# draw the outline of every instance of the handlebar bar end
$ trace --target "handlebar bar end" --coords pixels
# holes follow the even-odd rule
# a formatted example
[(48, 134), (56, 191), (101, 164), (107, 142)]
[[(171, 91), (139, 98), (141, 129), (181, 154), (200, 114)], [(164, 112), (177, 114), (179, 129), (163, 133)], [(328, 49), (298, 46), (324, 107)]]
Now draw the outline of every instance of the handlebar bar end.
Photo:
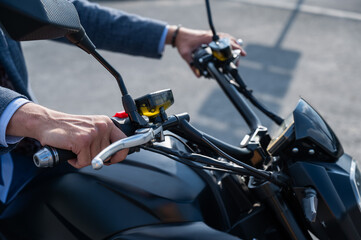
[(53, 167), (56, 163), (57, 159), (57, 155), (55, 156), (51, 149), (47, 148), (49, 147), (45, 147), (39, 151), (35, 154), (34, 153), (33, 160), (35, 165), (40, 168), (44, 168)]
[(103, 162), (100, 158), (96, 157), (92, 160), (91, 165), (92, 163), (92, 167), (94, 170), (98, 170), (102, 168), (104, 164)]

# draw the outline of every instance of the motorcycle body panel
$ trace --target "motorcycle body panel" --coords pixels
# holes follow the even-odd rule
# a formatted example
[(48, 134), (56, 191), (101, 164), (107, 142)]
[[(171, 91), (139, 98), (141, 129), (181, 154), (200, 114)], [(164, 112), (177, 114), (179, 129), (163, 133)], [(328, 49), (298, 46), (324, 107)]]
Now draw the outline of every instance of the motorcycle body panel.
[(6, 210), (15, 212), (4, 224), (11, 225), (15, 223), (23, 228), (21, 232), (17, 232), (22, 238), (45, 239), (103, 239), (125, 230), (142, 226), (169, 223), (199, 222), (203, 220), (199, 205), (199, 199), (206, 186), (205, 182), (189, 167), (161, 155), (146, 151), (142, 151), (131, 155), (124, 162), (96, 171), (90, 168), (85, 168), (77, 172), (68, 173), (62, 176), (37, 182), (29, 186)]
[(357, 180), (350, 178), (352, 171), (359, 171), (356, 169), (352, 169), (353, 161), (350, 156), (344, 154), (336, 163), (320, 162), (309, 161), (311, 162), (300, 161), (293, 164), (288, 168), (292, 177), (294, 189), (300, 204), (302, 207), (302, 200), (305, 196), (304, 189), (311, 187), (317, 191), (318, 202), (317, 213), (317, 218), (315, 222), (307, 222), (315, 235), (322, 239), (361, 239), (361, 211), (359, 203), (360, 196), (353, 186), (361, 186)]
[(132, 229), (124, 232), (111, 238), (111, 240), (167, 240), (171, 239), (178, 240), (188, 240), (192, 239), (203, 240), (236, 240), (240, 238), (238, 238), (224, 233), (211, 228), (202, 222), (187, 222), (189, 223), (175, 224), (165, 224), (148, 226)]

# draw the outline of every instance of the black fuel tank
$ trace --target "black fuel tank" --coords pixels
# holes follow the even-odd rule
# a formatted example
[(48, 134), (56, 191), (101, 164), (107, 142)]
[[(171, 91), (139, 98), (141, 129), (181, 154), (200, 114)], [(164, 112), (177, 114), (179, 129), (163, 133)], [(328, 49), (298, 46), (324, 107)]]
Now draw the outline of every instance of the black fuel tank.
[(29, 186), (9, 208), (23, 209), (11, 217), (5, 224), (9, 226), (18, 226), (16, 234), (21, 238), (30, 239), (103, 239), (125, 230), (143, 226), (163, 223), (177, 223), (203, 221), (199, 205), (199, 197), (206, 185), (200, 177), (189, 167), (158, 154), (142, 150), (140, 152), (130, 155), (124, 162), (105, 167), (98, 171), (87, 168), (51, 179), (46, 179), (39, 183)]

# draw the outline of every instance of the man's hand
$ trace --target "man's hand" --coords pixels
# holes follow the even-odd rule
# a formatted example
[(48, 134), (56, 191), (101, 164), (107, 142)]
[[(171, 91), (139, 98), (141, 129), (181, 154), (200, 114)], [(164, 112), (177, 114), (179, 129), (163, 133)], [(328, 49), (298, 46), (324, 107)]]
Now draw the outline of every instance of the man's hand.
[[(212, 40), (212, 32), (208, 31), (194, 30), (182, 27), (179, 30), (179, 31), (175, 40), (175, 45), (183, 59), (189, 64), (195, 74), (199, 77), (199, 73), (190, 65), (192, 61), (192, 53), (199, 47), (203, 44), (209, 44)], [(228, 34), (223, 33), (219, 33), (219, 38), (229, 38), (231, 43), (232, 49), (237, 49), (241, 50), (241, 56), (246, 56), (246, 53), (240, 45), (238, 44), (236, 39)], [(169, 26), (166, 40), (166, 44), (171, 44), (173, 34), (176, 30), (177, 26)]]
[[(110, 118), (106, 116), (84, 116), (67, 114), (51, 110), (33, 103), (27, 103), (18, 109), (11, 119), (8, 125), (6, 134), (14, 136), (30, 137), (38, 140), (43, 146), (47, 145), (71, 151), (77, 155), (77, 159), (68, 160), (68, 163), (77, 168), (81, 168), (90, 165), (93, 158), (102, 150), (112, 143), (127, 136), (114, 125)], [(128, 148), (119, 152), (110, 159), (111, 164), (124, 160), (128, 152)]]

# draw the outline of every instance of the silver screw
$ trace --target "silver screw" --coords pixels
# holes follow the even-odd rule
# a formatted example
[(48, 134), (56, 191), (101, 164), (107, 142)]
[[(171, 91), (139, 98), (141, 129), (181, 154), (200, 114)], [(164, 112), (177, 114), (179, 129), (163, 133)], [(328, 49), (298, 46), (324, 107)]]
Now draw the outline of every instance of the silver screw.
[(297, 154), (299, 151), (299, 149), (297, 148), (293, 148), (292, 151), (292, 153)]
[(321, 223), (321, 224), (325, 229), (327, 226), (323, 220)]
[(313, 149), (311, 149), (308, 151), (309, 155), (314, 155), (315, 154), (315, 150)]

